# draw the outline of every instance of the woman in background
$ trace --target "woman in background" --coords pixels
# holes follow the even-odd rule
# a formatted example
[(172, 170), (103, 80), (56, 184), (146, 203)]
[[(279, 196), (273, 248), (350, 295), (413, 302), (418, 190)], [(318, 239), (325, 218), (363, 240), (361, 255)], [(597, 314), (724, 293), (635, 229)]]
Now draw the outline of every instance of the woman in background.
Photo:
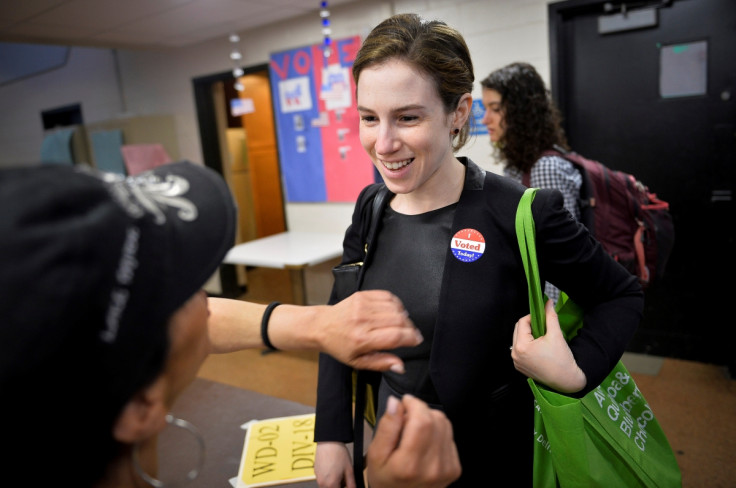
[[(561, 115), (543, 81), (533, 66), (527, 63), (516, 62), (494, 71), (481, 81), (483, 106), (487, 109), (481, 122), (487, 126), (492, 144), (504, 165), (504, 173), (529, 187), (557, 189), (562, 193), (565, 207), (576, 219), (580, 220), (579, 192), (582, 182), (582, 176), (572, 163), (557, 154), (547, 153), (556, 146), (564, 150), (569, 149), (561, 122)], [(550, 299), (556, 301), (559, 296), (559, 290), (547, 282), (545, 292)]]

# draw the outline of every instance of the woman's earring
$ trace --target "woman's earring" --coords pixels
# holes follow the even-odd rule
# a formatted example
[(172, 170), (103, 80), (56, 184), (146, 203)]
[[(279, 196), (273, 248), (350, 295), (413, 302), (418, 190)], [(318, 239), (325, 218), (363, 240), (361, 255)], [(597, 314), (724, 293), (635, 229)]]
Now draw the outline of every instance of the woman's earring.
[(455, 128), (453, 131), (453, 132), (455, 135), (459, 134), (460, 130), (459, 128)]
[(197, 458), (192, 469), (177, 482), (171, 483), (166, 483), (147, 474), (140, 465), (139, 456), (139, 447), (137, 443), (133, 447), (132, 457), (134, 469), (141, 478), (152, 487), (159, 488), (163, 488), (167, 486), (181, 486), (197, 478), (203, 466), (205, 454), (205, 449), (204, 440), (197, 428), (188, 421), (176, 418), (169, 414), (165, 417), (168, 425), (182, 429), (182, 431), (191, 435), (194, 439), (198, 448)]

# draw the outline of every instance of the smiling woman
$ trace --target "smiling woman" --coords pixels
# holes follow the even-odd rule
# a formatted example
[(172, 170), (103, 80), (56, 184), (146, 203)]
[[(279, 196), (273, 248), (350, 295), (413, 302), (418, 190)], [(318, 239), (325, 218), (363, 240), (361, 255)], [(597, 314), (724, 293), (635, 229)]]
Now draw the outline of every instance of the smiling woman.
[(402, 60), (390, 59), (383, 63), (371, 65), (361, 70), (357, 85), (360, 120), (360, 140), (389, 189), (396, 194), (392, 208), (405, 214), (413, 215), (437, 209), (455, 202), (459, 196), (464, 175), (464, 167), (454, 156), (451, 145), (456, 129), (467, 127), (472, 100), (469, 93), (463, 93), (451, 108), (446, 107), (437, 95), (433, 79), (413, 65)]
[[(484, 171), (469, 159), (454, 155), (467, 141), (472, 107), (473, 67), (465, 41), (459, 32), (440, 21), (426, 21), (413, 14), (400, 14), (383, 21), (366, 37), (353, 65), (362, 145), (384, 181), (363, 188), (344, 238), (342, 263), (363, 262), (358, 282), (361, 289), (387, 289), (399, 297), (425, 340), (419, 346), (393, 350), (405, 363), (404, 374), (388, 371), (369, 377), (358, 373), (358, 391), (371, 384), (377, 419), (383, 418), (391, 397), (416, 396), (449, 417), (462, 465), (462, 476), (453, 486), (488, 486), (487, 450), (475, 448), (479, 439), (494, 440), (504, 447), (494, 450), (494, 463), (515, 474), (515, 487), (532, 485), (532, 396), (522, 371), (539, 381), (547, 380), (566, 392), (586, 392), (597, 385), (621, 355), (640, 318), (643, 303), (640, 286), (591, 239), (586, 229), (568, 217), (559, 192), (538, 191), (534, 204), (541, 270), (550, 280), (563, 282), (577, 301), (589, 306), (591, 320), (572, 344), (546, 337), (532, 341), (528, 321), (527, 285), (514, 228), (514, 212), (525, 187), (507, 178)], [(346, 443), (355, 440), (354, 449), (360, 454), (362, 415), (357, 415), (352, 430), (351, 371), (324, 353), (320, 358), (315, 436), (318, 445), (314, 471), (321, 488), (363, 486), (363, 456), (355, 454), (352, 466)], [(390, 191), (379, 220), (379, 229), (367, 249), (361, 232), (375, 196), (385, 186)], [(364, 411), (359, 396), (354, 411)]]

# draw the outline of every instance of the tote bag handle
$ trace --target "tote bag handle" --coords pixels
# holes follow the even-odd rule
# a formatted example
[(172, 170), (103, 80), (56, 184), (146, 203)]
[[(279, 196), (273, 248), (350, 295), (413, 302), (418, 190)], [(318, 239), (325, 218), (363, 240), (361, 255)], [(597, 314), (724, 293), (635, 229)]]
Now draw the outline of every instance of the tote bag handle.
[(538, 188), (527, 188), (522, 196), (517, 209), (515, 224), (522, 260), (527, 278), (529, 302), (531, 317), (531, 327), (533, 336), (537, 338), (544, 335), (546, 330), (544, 307), (544, 297), (540, 280), (537, 261), (535, 240), (536, 236), (534, 220), (532, 214), (531, 205)]

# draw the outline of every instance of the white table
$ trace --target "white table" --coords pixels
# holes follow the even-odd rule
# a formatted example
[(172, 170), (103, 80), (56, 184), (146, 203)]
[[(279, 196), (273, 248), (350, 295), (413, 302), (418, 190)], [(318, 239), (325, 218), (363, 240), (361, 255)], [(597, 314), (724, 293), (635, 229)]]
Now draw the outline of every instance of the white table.
[(316, 265), (340, 257), (342, 253), (343, 234), (294, 231), (289, 231), (257, 239), (234, 246), (224, 258), (223, 263), (228, 264), (286, 269), (290, 271), (295, 303), (302, 305), (306, 303), (305, 271), (307, 267)]

